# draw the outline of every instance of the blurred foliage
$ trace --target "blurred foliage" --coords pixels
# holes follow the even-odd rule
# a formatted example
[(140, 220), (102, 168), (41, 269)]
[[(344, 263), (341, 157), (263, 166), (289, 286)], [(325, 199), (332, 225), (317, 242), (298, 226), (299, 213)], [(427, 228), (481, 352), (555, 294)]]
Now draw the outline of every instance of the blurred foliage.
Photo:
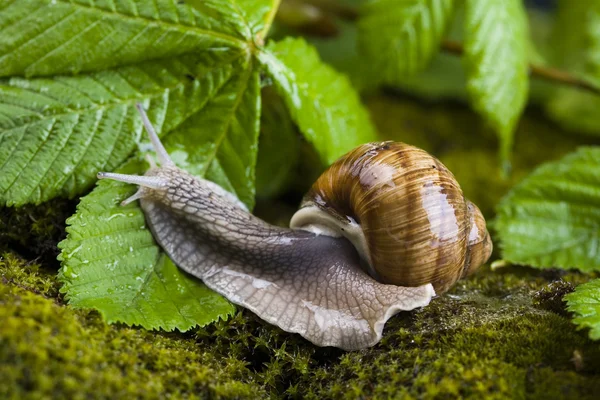
[(370, 61), (365, 66), (364, 71), (369, 74), (369, 83), (374, 84), (386, 83), (391, 85), (401, 76), (409, 76), (421, 70), (430, 63), (432, 58), (438, 51), (441, 41), (454, 14), (455, 0), (410, 0), (406, 1), (386, 0), (365, 2), (360, 11), (360, 16), (358, 20), (358, 41), (359, 57)]
[[(558, 8), (552, 30), (549, 39), (554, 45), (547, 49), (547, 57), (550, 63), (571, 72), (596, 85), (600, 85), (600, 59), (598, 55), (600, 48), (600, 1), (595, 0), (588, 2), (575, 2), (561, 1)], [(572, 88), (562, 87), (555, 90), (553, 94), (546, 99), (547, 114), (568, 129), (580, 131), (592, 135), (600, 135), (600, 117), (597, 111), (600, 106), (600, 98), (596, 95), (588, 93)]]
[(583, 271), (600, 271), (600, 260), (596, 255), (596, 250), (600, 245), (598, 234), (600, 227), (600, 147), (583, 147), (559, 160), (539, 166), (511, 191), (498, 205), (498, 214), (495, 225), (501, 243), (503, 258), (508, 261), (543, 268), (555, 267), (566, 268), (577, 268)]
[[(532, 7), (526, 9), (529, 28), (529, 39), (526, 43), (528, 59), (532, 64), (560, 68), (597, 86), (598, 78), (594, 76), (594, 50), (597, 45), (598, 20), (597, 13), (599, 2), (595, 0), (583, 2), (572, 2), (568, 0), (559, 0), (557, 11)], [(596, 100), (598, 96), (576, 88), (563, 87), (557, 82), (550, 84), (534, 75), (531, 84), (530, 100), (545, 107), (549, 117), (569, 129), (595, 135), (600, 132), (598, 128)], [(427, 99), (436, 98), (466, 100), (466, 73), (459, 57), (448, 53), (448, 49), (442, 48), (424, 67), (413, 74), (395, 74), (395, 80), (387, 80), (388, 85)], [(310, 40), (318, 49), (325, 60), (350, 76), (355, 86), (365, 91), (373, 90), (373, 85), (381, 78), (364, 72), (365, 67), (356, 49), (360, 40), (358, 30), (355, 24), (339, 13), (333, 13), (329, 16), (337, 22), (338, 33), (332, 37), (313, 36)], [(458, 42), (465, 40), (463, 29), (465, 21), (463, 2), (456, 2), (454, 15), (445, 37)], [(277, 37), (292, 33), (284, 27), (276, 27), (273, 34)]]

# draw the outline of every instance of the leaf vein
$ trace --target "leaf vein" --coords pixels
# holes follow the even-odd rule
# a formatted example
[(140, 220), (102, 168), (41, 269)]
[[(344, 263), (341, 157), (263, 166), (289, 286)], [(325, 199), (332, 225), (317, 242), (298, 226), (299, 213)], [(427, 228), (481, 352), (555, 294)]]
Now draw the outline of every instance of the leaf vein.
[(118, 19), (128, 19), (136, 21), (141, 20), (152, 23), (158, 23), (162, 25), (168, 26), (176, 30), (182, 30), (183, 26), (187, 30), (195, 31), (199, 34), (218, 38), (236, 45), (236, 47), (246, 47), (247, 43), (243, 40), (227, 34), (223, 33), (200, 28), (196, 25), (180, 25), (165, 21), (166, 20), (148, 18), (140, 15), (135, 2), (132, 2), (136, 9), (134, 17), (128, 15), (106, 10), (106, 9), (93, 7), (79, 3), (72, 3), (68, 0), (57, 0), (58, 2), (65, 3), (68, 5), (85, 9), (90, 9), (94, 11), (110, 15)]
[(34, 69), (34, 66), (42, 62), (53, 54), (59, 51), (66, 46), (75, 41), (81, 36), (87, 32), (91, 30), (100, 23), (104, 20), (99, 20), (88, 25), (82, 30), (78, 32), (67, 40), (61, 43), (56, 47), (52, 49), (45, 54), (22, 69), (25, 71), (32, 69)]
[(73, 12), (64, 16), (58, 21), (54, 24), (48, 26), (41, 31), (37, 33), (32, 37), (25, 42), (20, 44), (4, 54), (4, 55), (0, 56), (0, 63), (6, 58), (11, 55), (17, 50), (22, 48), (41, 36), (47, 33), (52, 29), (56, 28), (57, 26), (78, 13), (78, 10), (74, 10)]
[[(18, 179), (26, 169), (26, 168), (44, 146), (44, 145), (52, 133), (52, 131), (58, 119), (53, 119), (51, 124), (48, 130), (47, 136), (43, 139), (44, 143), (38, 147), (34, 153), (29, 159), (23, 168), (19, 172), (16, 176), (10, 183), (4, 191), (6, 194), (12, 186)], [(17, 147), (15, 146), (11, 152), (11, 156), (13, 154)], [(9, 158), (10, 160), (10, 155)]]

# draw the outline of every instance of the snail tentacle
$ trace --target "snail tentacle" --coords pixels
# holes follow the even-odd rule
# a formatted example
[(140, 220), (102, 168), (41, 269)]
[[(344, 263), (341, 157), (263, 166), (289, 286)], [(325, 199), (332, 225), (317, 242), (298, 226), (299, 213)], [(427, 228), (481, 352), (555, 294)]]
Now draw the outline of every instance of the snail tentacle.
[(145, 176), (124, 174), (116, 173), (104, 172), (100, 172), (96, 175), (98, 179), (109, 179), (126, 183), (135, 184), (140, 186), (149, 188), (154, 189), (159, 189), (163, 188), (167, 185), (167, 181), (163, 178), (156, 176)]
[(155, 152), (157, 156), (159, 163), (163, 166), (173, 166), (175, 165), (159, 138), (153, 126), (150, 122), (148, 117), (141, 103), (136, 103), (136, 107), (141, 116), (145, 129), (148, 134)]

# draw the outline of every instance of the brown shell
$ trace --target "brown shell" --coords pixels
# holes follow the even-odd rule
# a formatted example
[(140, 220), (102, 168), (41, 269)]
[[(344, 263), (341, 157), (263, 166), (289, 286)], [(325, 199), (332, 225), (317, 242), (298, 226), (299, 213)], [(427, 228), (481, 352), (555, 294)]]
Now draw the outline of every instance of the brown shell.
[(382, 282), (403, 286), (420, 286), (431, 282), (438, 294), (446, 291), (460, 278), (476, 269), (489, 258), (492, 246), (485, 225), (485, 221), (478, 208), (465, 198), (459, 185), (450, 171), (437, 159), (421, 149), (402, 143), (395, 142), (367, 143), (358, 147), (332, 164), (315, 183), (305, 198), (303, 206), (315, 205), (333, 215), (341, 221), (357, 222), (363, 230), (368, 248), (368, 260), (378, 276), (373, 276)]

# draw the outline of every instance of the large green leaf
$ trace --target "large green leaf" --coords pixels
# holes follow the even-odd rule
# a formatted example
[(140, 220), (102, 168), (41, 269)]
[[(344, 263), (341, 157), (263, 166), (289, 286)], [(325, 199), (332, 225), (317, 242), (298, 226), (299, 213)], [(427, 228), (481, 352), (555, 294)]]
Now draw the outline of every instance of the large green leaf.
[[(203, 325), (231, 313), (233, 307), (218, 295), (213, 293), (197, 280), (178, 270), (159, 249), (145, 225), (142, 211), (137, 203), (122, 207), (118, 204), (135, 190), (134, 186), (103, 180), (94, 191), (83, 198), (75, 215), (68, 220), (67, 237), (60, 245), (62, 266), (60, 278), (64, 284), (63, 289), (72, 306), (98, 309), (108, 321), (118, 321), (151, 329), (157, 328), (186, 330), (195, 325)], [(221, 91), (207, 101), (206, 106), (172, 131), (165, 140), (167, 150), (178, 165), (198, 176), (205, 176), (234, 193), (251, 208), (254, 201), (254, 181), (260, 109), (259, 74), (250, 61), (242, 70), (231, 76)], [(143, 174), (143, 164), (131, 161), (119, 172)]]
[(467, 87), (471, 103), (476, 111), (484, 117), (499, 135), (502, 159), (507, 160), (513, 140), (514, 129), (527, 101), (529, 88), (528, 71), (528, 30), (526, 14), (521, 0), (466, 0), (465, 9), (465, 60), (467, 79)]
[(395, 83), (403, 76), (412, 74), (425, 68), (439, 49), (440, 42), (447, 28), (453, 14), (454, 0), (371, 0), (366, 3), (362, 10), (359, 26), (359, 50), (364, 62), (369, 65), (370, 75), (376, 76), (380, 82), (389, 83)]
[(594, 340), (600, 339), (600, 279), (596, 279), (584, 284), (578, 286), (574, 292), (565, 296), (564, 299), (567, 303), (569, 311), (575, 314), (573, 322), (581, 328), (590, 328), (589, 337)]
[(115, 66), (180, 55), (191, 52), (201, 53), (221, 50), (225, 47), (247, 47), (246, 41), (235, 28), (241, 23), (238, 15), (229, 15), (226, 1), (204, 1), (204, 14), (177, 0), (116, 0), (106, 1), (70, 0), (4, 0), (0, 5), (0, 76), (21, 75), (29, 76), (101, 70)]
[(508, 261), (543, 268), (557, 267), (568, 268), (577, 268), (583, 271), (600, 270), (600, 148), (592, 147), (584, 147), (558, 161), (545, 164), (538, 168), (521, 183), (511, 190), (499, 205), (497, 219), (494, 225), (498, 233), (503, 258)]
[[(113, 181), (101, 181), (92, 193), (84, 197), (77, 207), (77, 213), (68, 220), (68, 238), (59, 244), (62, 252), (59, 258), (63, 264), (58, 276), (63, 285), (61, 289), (71, 306), (79, 308), (96, 308), (108, 322), (123, 322), (129, 325), (140, 325), (148, 329), (187, 330), (197, 325), (205, 325), (220, 318), (225, 318), (234, 312), (234, 307), (225, 299), (209, 289), (198, 280), (181, 271), (160, 251), (145, 223), (143, 212), (136, 203), (124, 207), (118, 204), (137, 190), (132, 186)], [(125, 173), (143, 173), (145, 166), (143, 162), (132, 161), (118, 171)]]
[(0, 83), (0, 203), (12, 205), (39, 203), (59, 195), (72, 197), (90, 187), (98, 170), (113, 170), (131, 154), (142, 131), (142, 124), (134, 108), (136, 102), (144, 102), (149, 109), (150, 116), (161, 135), (179, 126), (209, 103), (233, 92), (224, 87), (245, 64), (238, 51), (184, 56), (174, 59), (147, 63), (74, 77), (39, 78), (35, 79), (11, 78)]
[(340, 156), (358, 145), (370, 141), (376, 140), (375, 130), (366, 111), (361, 104), (360, 99), (347, 78), (322, 62), (314, 48), (301, 39), (289, 38), (280, 42), (270, 43), (266, 50), (259, 52), (258, 57), (272, 78), (279, 93), (284, 99), (293, 119), (307, 139), (314, 145), (324, 162), (330, 164)]

